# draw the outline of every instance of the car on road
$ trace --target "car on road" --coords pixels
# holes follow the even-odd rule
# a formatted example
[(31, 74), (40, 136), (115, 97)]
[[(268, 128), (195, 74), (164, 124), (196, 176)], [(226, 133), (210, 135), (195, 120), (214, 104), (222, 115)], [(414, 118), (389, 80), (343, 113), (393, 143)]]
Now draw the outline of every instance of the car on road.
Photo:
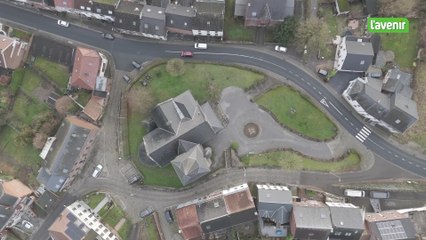
[(134, 68), (139, 69), (141, 68), (141, 66), (138, 62), (134, 61), (131, 62), (133, 63), (131, 63)]
[(388, 192), (371, 191), (370, 191), (370, 198), (379, 199), (386, 199), (390, 197), (390, 193)]
[(124, 81), (126, 81), (126, 83), (130, 83), (131, 81), (130, 77), (124, 74), (123, 76), (122, 76)]
[(69, 22), (61, 20), (59, 20), (58, 19), (57, 24), (64, 27), (69, 27), (70, 23), (69, 25)]
[(194, 46), (195, 49), (205, 49), (203, 50), (207, 49), (207, 43), (195, 43)]
[(141, 218), (144, 218), (150, 215), (154, 212), (154, 210), (152, 206), (149, 207), (141, 211), (139, 215)]
[(346, 189), (344, 191), (344, 195), (348, 197), (365, 197), (365, 191), (360, 190)]
[(172, 213), (173, 212), (169, 209), (167, 209), (164, 213), (166, 219), (168, 223), (173, 223), (174, 221)]
[(193, 57), (193, 53), (190, 51), (181, 51), (181, 57)]
[(279, 52), (283, 52), (283, 53), (287, 52), (287, 48), (282, 46), (276, 45), (275, 47), (275, 51)]
[(321, 69), (318, 69), (317, 73), (322, 77), (325, 79), (325, 77), (326, 79), (328, 75), (328, 71), (325, 70), (320, 68)]
[(101, 174), (103, 167), (101, 164), (98, 164), (95, 168), (92, 174), (92, 177), (96, 178)]
[(113, 40), (115, 39), (114, 35), (109, 33), (103, 33), (101, 34), (104, 39)]
[(33, 224), (27, 221), (28, 220), (24, 220), (23, 219), (22, 224), (26, 229), (32, 229), (33, 228)]

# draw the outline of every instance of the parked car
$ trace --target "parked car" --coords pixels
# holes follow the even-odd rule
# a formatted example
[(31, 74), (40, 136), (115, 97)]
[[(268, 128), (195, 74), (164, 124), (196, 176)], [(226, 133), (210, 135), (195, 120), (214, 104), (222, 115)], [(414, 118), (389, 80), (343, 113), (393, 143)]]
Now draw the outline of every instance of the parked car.
[(122, 76), (124, 81), (126, 81), (126, 83), (130, 83), (131, 81), (130, 77), (124, 74), (123, 76)]
[(164, 213), (166, 219), (168, 223), (173, 223), (174, 221), (172, 213), (173, 212), (169, 209), (167, 209)]
[(144, 218), (152, 214), (154, 211), (153, 206), (152, 208), (151, 206), (141, 211), (139, 215), (140, 215), (141, 218)]
[(346, 189), (344, 191), (344, 195), (348, 197), (365, 197), (365, 191), (360, 190)]
[(275, 45), (275, 51), (279, 52), (283, 52), (283, 53), (287, 52), (287, 48), (282, 46), (277, 45), (276, 47)]
[(193, 53), (190, 51), (181, 51), (181, 57), (193, 57)]
[(69, 25), (69, 22), (61, 20), (59, 20), (58, 19), (57, 24), (64, 27), (69, 27), (70, 23)]
[(207, 49), (207, 43), (195, 43), (194, 46), (195, 49), (205, 49), (203, 50)]
[(23, 219), (22, 224), (26, 229), (32, 229), (33, 228), (33, 224), (27, 221), (28, 220), (24, 220)]
[(132, 66), (137, 69), (140, 69), (141, 67), (141, 66), (138, 62), (134, 61), (132, 61)]
[(101, 34), (103, 38), (110, 40), (114, 40), (115, 38), (113, 34), (107, 33), (103, 33)]
[(130, 185), (135, 183), (142, 179), (143, 178), (139, 175), (133, 175), (132, 177), (128, 178), (128, 182)]
[(386, 199), (390, 197), (390, 193), (388, 192), (382, 192), (374, 191), (370, 191), (370, 198), (379, 199)]
[(328, 71), (327, 71), (323, 69), (318, 69), (318, 74), (322, 76), (323, 77), (327, 77), (328, 75)]
[(97, 178), (100, 174), (102, 172), (103, 166), (100, 164), (98, 164), (95, 168), (95, 169), (92, 174), (92, 177)]

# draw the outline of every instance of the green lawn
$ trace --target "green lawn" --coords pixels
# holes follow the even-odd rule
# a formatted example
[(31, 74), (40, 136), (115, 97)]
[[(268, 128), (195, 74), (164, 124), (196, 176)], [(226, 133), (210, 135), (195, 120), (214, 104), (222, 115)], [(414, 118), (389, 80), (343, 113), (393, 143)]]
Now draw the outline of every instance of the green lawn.
[[(39, 103), (33, 100), (22, 94), (19, 94), (16, 99), (14, 103), (13, 110), (12, 110), (14, 118), (26, 124), (30, 125), (36, 117), (45, 112), (52, 111), (45, 104), (41, 103)], [(12, 120), (16, 125), (18, 123)]]
[(158, 240), (160, 239), (153, 215), (146, 217), (143, 221), (143, 223), (146, 228), (145, 227), (148, 237), (149, 240)]
[[(264, 78), (263, 75), (233, 67), (217, 65), (203, 64), (185, 63), (186, 72), (181, 76), (174, 77), (167, 73), (164, 64), (151, 69), (149, 73), (152, 77), (148, 87), (137, 91), (149, 91), (149, 95), (145, 93), (142, 97), (134, 96), (134, 101), (143, 101), (144, 112), (140, 106), (131, 107), (132, 103), (129, 102), (128, 115), (128, 131), (129, 149), (131, 158), (138, 168), (143, 174), (145, 178), (145, 184), (174, 187), (181, 187), (181, 184), (171, 165), (164, 168), (153, 168), (142, 165), (138, 157), (139, 146), (146, 131), (143, 126), (142, 121), (150, 117), (150, 111), (155, 104), (176, 96), (189, 89), (195, 97), (201, 104), (208, 100), (217, 100), (223, 88), (230, 86), (237, 86), (243, 88), (247, 88), (256, 82)], [(137, 89), (140, 85), (137, 82), (130, 91)], [(147, 97), (152, 98), (148, 100)]]
[(37, 57), (33, 66), (45, 73), (50, 80), (57, 84), (58, 87), (62, 89), (66, 89), (68, 82), (69, 77), (70, 75), (66, 66), (61, 65), (50, 61), (40, 57)]
[(392, 50), (395, 54), (395, 59), (396, 63), (402, 67), (411, 68), (414, 60), (416, 58), (418, 46), (418, 32), (419, 24), (417, 19), (409, 19), (410, 23), (410, 28), (409, 33), (386, 33), (380, 34), (381, 38), (381, 45), (384, 50)]
[(283, 169), (294, 170), (318, 171), (327, 172), (338, 172), (352, 170), (358, 170), (360, 162), (360, 158), (358, 154), (354, 152), (351, 152), (346, 156), (342, 159), (335, 161), (327, 161), (315, 160), (293, 152), (291, 151), (277, 151), (260, 154), (244, 156), (242, 159), (243, 164), (249, 167), (256, 167), (260, 166), (265, 167), (279, 167)]
[(12, 74), (12, 78), (11, 82), (9, 86), (11, 89), (13, 94), (17, 94), (16, 93), (20, 87), (24, 79), (25, 73), (25, 69), (19, 68), (21, 69), (18, 69), (14, 70)]
[(11, 34), (11, 37), (16, 37), (25, 42), (29, 42), (30, 39), (32, 34), (22, 30), (15, 28), (14, 28)]
[(34, 72), (30, 70), (26, 70), (25, 72), (24, 79), (21, 86), (21, 90), (23, 90), (26, 94), (31, 95), (32, 93), (36, 88), (40, 86), (42, 79)]
[(129, 239), (130, 229), (131, 231), (132, 225), (128, 219), (126, 219), (126, 221), (121, 227), (118, 232), (118, 233), (123, 240), (125, 239)]
[(118, 207), (116, 206), (112, 206), (108, 212), (102, 219), (104, 223), (109, 225), (112, 228), (114, 228), (119, 221), (125, 216), (124, 212)]
[(332, 139), (337, 133), (337, 128), (329, 118), (314, 105), (304, 96), (299, 92), (288, 86), (283, 86), (272, 90), (261, 96), (256, 102), (260, 105), (271, 111), (272, 113), (281, 124), (290, 129), (304, 136), (321, 141)]
[(103, 193), (94, 192), (89, 194), (84, 198), (84, 200), (88, 205), (89, 207), (93, 209), (105, 198), (105, 194)]
[(85, 106), (89, 101), (92, 95), (91, 93), (85, 90), (79, 90), (76, 94), (78, 95), (77, 102), (83, 106)]
[(253, 42), (255, 39), (255, 29), (251, 28), (245, 28), (244, 25), (244, 21), (239, 19), (234, 19), (234, 12), (235, 0), (227, 0), (226, 2), (225, 0), (226, 7), (225, 5), (224, 35), (224, 39), (228, 41), (246, 41)]

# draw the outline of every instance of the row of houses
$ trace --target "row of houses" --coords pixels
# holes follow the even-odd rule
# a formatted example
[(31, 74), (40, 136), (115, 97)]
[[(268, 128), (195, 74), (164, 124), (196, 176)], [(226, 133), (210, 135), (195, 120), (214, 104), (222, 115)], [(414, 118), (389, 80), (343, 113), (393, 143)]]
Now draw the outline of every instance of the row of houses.
[[(197, 37), (211, 37), (223, 39), (225, 12), (225, 0), (185, 0), (173, 1), (167, 0), (153, 1), (149, 4), (145, 1), (111, 0), (113, 1), (91, 0), (53, 0), (53, 6), (35, 4), (36, 7), (53, 9), (59, 12), (65, 12), (82, 16), (83, 17), (97, 19), (112, 22), (115, 28), (118, 32), (151, 38), (165, 40), (167, 37), (168, 33), (173, 33)], [(263, 27), (274, 26), (283, 22), (286, 17), (294, 16), (294, 0), (240, 0), (235, 3), (234, 17), (245, 17), (245, 27)], [(29, 0), (24, 0), (25, 3), (34, 4)]]
[(24, 59), (29, 48), (29, 43), (24, 42), (17, 38), (7, 36), (7, 35), (0, 27), (0, 68), (11, 69), (15, 69), (21, 66)]
[(350, 203), (330, 202), (324, 203), (312, 200), (300, 202), (295, 202), (290, 190), (284, 186), (261, 184), (256, 185), (257, 197), (254, 201), (247, 183), (225, 190), (214, 192), (206, 196), (177, 206), (176, 217), (180, 233), (185, 240), (208, 239), (222, 235), (230, 228), (246, 223), (258, 221), (260, 232), (263, 236), (278, 238), (283, 238), (291, 235), (295, 239), (309, 239), (322, 240), (333, 239), (337, 240), (382, 239), (415, 239), (416, 233), (413, 223), (406, 213), (402, 213), (395, 211), (389, 211), (378, 213), (365, 213), (359, 208)]
[(337, 47), (334, 65), (335, 70), (345, 72), (364, 73), (366, 77), (358, 77), (351, 81), (348, 86), (342, 94), (343, 97), (355, 111), (371, 124), (380, 126), (393, 133), (403, 133), (415, 123), (418, 119), (417, 104), (412, 100), (413, 92), (411, 87), (412, 79), (412, 74), (406, 73), (395, 67), (387, 71), (384, 77), (382, 77), (382, 66), (376, 66), (377, 51), (375, 51), (371, 39), (352, 36), (345, 36), (341, 40)]

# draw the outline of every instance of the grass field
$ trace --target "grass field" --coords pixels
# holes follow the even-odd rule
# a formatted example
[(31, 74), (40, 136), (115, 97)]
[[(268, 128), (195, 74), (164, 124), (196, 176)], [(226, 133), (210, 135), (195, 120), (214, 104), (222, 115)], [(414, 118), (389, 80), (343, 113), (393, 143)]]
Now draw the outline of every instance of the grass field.
[(165, 168), (152, 168), (144, 166), (140, 163), (138, 154), (139, 146), (146, 131), (143, 125), (143, 120), (148, 119), (152, 108), (155, 104), (176, 96), (189, 89), (197, 100), (201, 104), (209, 100), (217, 100), (223, 88), (230, 86), (237, 86), (245, 89), (254, 83), (263, 79), (263, 75), (233, 67), (216, 65), (185, 63), (186, 70), (184, 74), (178, 77), (172, 77), (166, 70), (164, 65), (160, 65), (152, 69), (149, 73), (152, 77), (148, 88), (144, 87), (137, 83), (132, 87), (128, 94), (128, 135), (130, 156), (145, 177), (145, 184), (174, 187), (182, 187), (171, 165)]
[(292, 170), (320, 171), (323, 172), (339, 172), (344, 171), (355, 170), (359, 169), (360, 159), (359, 155), (355, 152), (351, 152), (346, 156), (340, 160), (336, 161), (327, 161), (315, 160), (293, 152), (291, 151), (277, 151), (254, 155), (249, 155), (242, 158), (242, 162), (249, 167), (279, 167), (283, 169)]
[(33, 66), (45, 73), (50, 80), (57, 84), (58, 87), (64, 90), (66, 89), (68, 82), (69, 77), (70, 75), (66, 66), (61, 65), (50, 61), (43, 58), (37, 57)]
[(410, 23), (410, 28), (409, 33), (388, 33), (380, 34), (381, 38), (381, 45), (384, 50), (392, 50), (395, 54), (395, 59), (396, 63), (402, 67), (407, 68), (411, 68), (414, 60), (417, 54), (418, 42), (418, 31), (419, 25), (418, 20), (414, 19), (409, 19)]
[(235, 0), (227, 0), (226, 2), (225, 0), (226, 7), (225, 5), (224, 35), (224, 39), (228, 41), (244, 41), (253, 42), (255, 39), (255, 29), (251, 28), (245, 28), (244, 25), (244, 21), (239, 19), (235, 19), (234, 16), (234, 12)]
[(84, 200), (88, 205), (90, 207), (93, 209), (105, 198), (105, 194), (104, 193), (100, 193), (95, 192), (88, 194), (84, 199)]
[(45, 112), (52, 111), (45, 104), (37, 102), (30, 98), (22, 94), (19, 94), (15, 100), (12, 112), (15, 119), (14, 121), (16, 125), (17, 124), (16, 120), (17, 120), (26, 124), (31, 124), (36, 117)]
[(116, 206), (112, 206), (114, 207), (111, 207), (107, 214), (104, 216), (102, 220), (112, 228), (114, 228), (119, 221), (125, 216), (124, 212), (118, 207)]
[(147, 239), (154, 240), (160, 240), (160, 239), (153, 215), (152, 214), (151, 216), (144, 218), (143, 222), (142, 220), (143, 230)]
[(272, 90), (261, 96), (256, 102), (270, 111), (282, 125), (304, 136), (321, 141), (332, 139), (337, 133), (337, 128), (329, 118), (314, 105), (304, 96), (299, 92), (287, 86), (283, 86)]
[(32, 91), (33, 91), (38, 87), (40, 86), (42, 80), (37, 74), (30, 70), (26, 70), (25, 72), (24, 79), (25, 79), (22, 83), (21, 88), (27, 95), (31, 95)]
[(131, 231), (132, 225), (131, 223), (127, 218), (126, 221), (121, 227), (118, 232), (118, 233), (122, 239), (129, 239), (130, 229)]

